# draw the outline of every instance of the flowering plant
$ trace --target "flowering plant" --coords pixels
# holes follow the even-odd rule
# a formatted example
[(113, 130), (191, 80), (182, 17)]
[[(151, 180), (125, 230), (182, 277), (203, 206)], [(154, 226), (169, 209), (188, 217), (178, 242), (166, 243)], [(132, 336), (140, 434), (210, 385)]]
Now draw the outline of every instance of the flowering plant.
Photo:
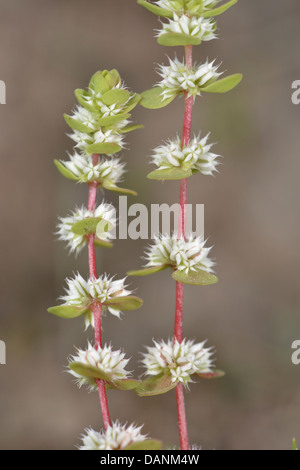
[[(143, 397), (156, 395), (175, 389), (177, 402), (180, 448), (190, 450), (185, 412), (184, 389), (199, 379), (221, 377), (224, 373), (215, 368), (212, 347), (206, 347), (206, 341), (197, 342), (183, 337), (183, 284), (206, 285), (217, 283), (217, 278), (213, 272), (214, 262), (210, 257), (211, 248), (207, 247), (203, 235), (194, 236), (186, 231), (187, 178), (199, 173), (206, 176), (214, 174), (218, 164), (218, 155), (213, 153), (207, 136), (201, 138), (201, 133), (191, 138), (192, 111), (196, 97), (203, 93), (224, 93), (234, 88), (242, 78), (239, 73), (222, 78), (214, 61), (193, 65), (192, 46), (216, 38), (216, 23), (214, 17), (224, 12), (238, 0), (232, 0), (219, 6), (220, 0), (161, 0), (153, 2), (138, 0), (139, 4), (167, 20), (155, 34), (161, 46), (185, 46), (185, 61), (169, 60), (169, 65), (158, 68), (161, 79), (151, 90), (144, 91), (141, 95), (128, 91), (116, 70), (95, 72), (86, 90), (80, 89), (74, 91), (79, 104), (71, 114), (64, 117), (71, 130), (70, 138), (76, 143), (68, 160), (55, 160), (56, 167), (63, 176), (71, 180), (88, 185), (88, 205), (79, 207), (67, 216), (59, 219), (57, 234), (60, 240), (65, 241), (70, 252), (77, 254), (87, 246), (89, 274), (88, 279), (77, 273), (66, 280), (65, 294), (60, 297), (61, 304), (47, 310), (55, 316), (71, 319), (82, 315), (86, 329), (90, 326), (95, 334), (93, 342), (89, 341), (86, 349), (78, 349), (69, 359), (68, 370), (79, 386), (87, 385), (88, 389), (98, 391), (102, 413), (104, 430), (98, 431), (88, 428), (82, 438), (81, 450), (114, 450), (161, 449), (161, 442), (149, 439), (141, 433), (141, 427), (111, 421), (107, 398), (107, 389), (130, 390)], [(95, 247), (112, 247), (110, 232), (117, 224), (116, 213), (112, 205), (104, 201), (96, 205), (98, 188), (121, 193), (135, 195), (135, 191), (120, 187), (126, 166), (117, 155), (124, 147), (124, 135), (142, 126), (130, 123), (131, 112), (138, 103), (149, 109), (157, 109), (166, 106), (179, 95), (184, 96), (185, 107), (182, 138), (176, 137), (153, 150), (152, 161), (158, 168), (147, 175), (150, 180), (180, 180), (180, 217), (177, 231), (170, 235), (160, 234), (145, 253), (146, 264), (143, 269), (129, 271), (128, 275), (143, 276), (170, 268), (176, 284), (176, 302), (174, 334), (172, 339), (155, 341), (153, 346), (147, 348), (142, 360), (146, 376), (143, 380), (135, 380), (127, 368), (129, 360), (122, 350), (114, 349), (111, 342), (102, 344), (102, 319), (106, 311), (119, 318), (123, 311), (135, 310), (142, 306), (142, 300), (127, 289), (126, 281), (104, 273), (97, 275)]]
[(161, 0), (153, 2), (138, 0), (140, 4), (152, 12), (167, 19), (156, 33), (159, 44), (166, 46), (185, 46), (185, 60), (169, 59), (169, 65), (159, 67), (160, 80), (153, 88), (142, 93), (141, 105), (150, 109), (156, 109), (166, 106), (179, 95), (183, 95), (185, 101), (184, 120), (182, 138), (177, 137), (154, 149), (151, 160), (158, 168), (148, 174), (148, 178), (154, 180), (180, 180), (180, 216), (177, 231), (170, 236), (163, 234), (155, 238), (154, 244), (147, 249), (145, 257), (147, 262), (143, 269), (130, 271), (129, 275), (142, 276), (171, 268), (173, 278), (176, 282), (176, 305), (173, 338), (166, 341), (154, 341), (154, 346), (149, 347), (143, 357), (143, 362), (148, 376), (135, 391), (139, 396), (149, 396), (167, 392), (175, 387), (177, 404), (180, 445), (181, 450), (190, 450), (186, 418), (183, 386), (187, 387), (196, 378), (210, 378), (223, 376), (223, 372), (216, 370), (212, 358), (212, 349), (204, 347), (205, 341), (199, 343), (183, 338), (183, 284), (208, 285), (218, 282), (213, 272), (214, 261), (209, 257), (211, 248), (206, 247), (203, 235), (194, 236), (186, 231), (187, 178), (197, 173), (204, 175), (211, 175), (216, 171), (218, 155), (211, 152), (211, 145), (207, 143), (208, 136), (201, 139), (200, 135), (191, 139), (192, 110), (196, 97), (204, 93), (224, 93), (234, 88), (241, 81), (242, 75), (236, 74), (222, 78), (214, 61), (201, 64), (193, 64), (192, 47), (216, 38), (216, 23), (214, 17), (224, 12), (238, 0), (233, 0), (218, 7), (220, 0)]
[(55, 164), (62, 175), (74, 181), (87, 184), (89, 189), (88, 206), (77, 207), (70, 215), (59, 219), (57, 234), (60, 240), (65, 241), (70, 251), (77, 254), (87, 246), (88, 250), (89, 276), (87, 280), (79, 273), (66, 280), (65, 294), (60, 297), (61, 304), (47, 310), (54, 315), (68, 319), (83, 316), (86, 329), (91, 326), (94, 332), (94, 344), (89, 342), (86, 350), (77, 349), (76, 354), (70, 357), (68, 368), (79, 386), (87, 385), (90, 391), (98, 391), (103, 419), (104, 431), (86, 430), (86, 434), (82, 436), (81, 450), (108, 450), (160, 448), (161, 442), (147, 439), (141, 432), (141, 427), (111, 421), (107, 398), (107, 389), (112, 388), (124, 391), (135, 389), (139, 384), (138, 380), (131, 379), (131, 373), (125, 369), (129, 361), (122, 350), (114, 350), (111, 343), (102, 345), (102, 318), (106, 311), (119, 318), (122, 312), (138, 309), (143, 304), (142, 300), (126, 288), (125, 279), (117, 279), (106, 274), (98, 275), (96, 265), (95, 246), (111, 247), (110, 232), (116, 225), (116, 212), (113, 206), (105, 202), (96, 205), (98, 187), (127, 194), (137, 194), (131, 190), (120, 188), (117, 184), (123, 179), (125, 163), (115, 156), (124, 148), (124, 134), (142, 126), (130, 125), (130, 112), (140, 101), (140, 95), (128, 91), (116, 70), (104, 70), (94, 74), (86, 90), (76, 90), (75, 94), (79, 103), (72, 115), (65, 115), (65, 120), (72, 130), (71, 138), (75, 143), (74, 153), (70, 155), (68, 161), (55, 160)]

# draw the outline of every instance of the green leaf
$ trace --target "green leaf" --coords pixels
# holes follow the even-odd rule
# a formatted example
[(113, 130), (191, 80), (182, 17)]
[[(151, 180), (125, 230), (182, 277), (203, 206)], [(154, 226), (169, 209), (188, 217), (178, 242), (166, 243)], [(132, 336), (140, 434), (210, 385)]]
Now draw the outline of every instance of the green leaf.
[(140, 382), (139, 380), (131, 379), (123, 379), (121, 380), (107, 383), (106, 386), (107, 389), (114, 389), (126, 391), (131, 390), (133, 390), (139, 386)]
[(130, 445), (124, 448), (124, 450), (161, 450), (162, 448), (162, 442), (157, 440), (150, 439), (146, 439), (143, 441), (137, 442)]
[(110, 381), (110, 377), (102, 371), (95, 367), (86, 365), (81, 363), (82, 362), (73, 362), (69, 364), (70, 369), (72, 370), (76, 373), (88, 378), (94, 378), (101, 379), (106, 381)]
[(127, 275), (130, 276), (144, 276), (158, 272), (164, 270), (170, 266), (167, 265), (161, 265), (159, 266), (151, 267), (138, 270), (132, 270), (127, 272)]
[(101, 71), (97, 71), (92, 77), (89, 84), (89, 88), (93, 89), (96, 93), (100, 93), (102, 94), (108, 91), (109, 91), (109, 86), (107, 81), (103, 76)]
[(156, 5), (152, 4), (147, 1), (143, 0), (138, 0), (138, 4), (144, 7), (150, 11), (151, 12), (159, 16), (171, 18), (173, 18), (173, 16), (172, 12), (166, 9), (161, 8)]
[(112, 89), (104, 94), (101, 98), (104, 103), (108, 106), (113, 105), (113, 104), (122, 105), (126, 103), (129, 99), (130, 98), (130, 94), (128, 90), (122, 89)]
[(298, 450), (295, 438), (294, 438), (292, 442), (292, 450)]
[(72, 232), (77, 235), (87, 235), (91, 233), (96, 233), (98, 223), (104, 219), (100, 217), (90, 217), (75, 223), (72, 227)]
[(95, 237), (94, 244), (94, 245), (98, 247), (111, 248), (113, 247), (113, 243), (112, 243), (108, 241), (99, 239), (100, 238)]
[(139, 94), (134, 94), (130, 99), (125, 108), (126, 112), (130, 112), (131, 110), (135, 108), (140, 101), (141, 99), (141, 95)]
[(138, 297), (134, 296), (125, 296), (123, 297), (115, 297), (104, 302), (105, 305), (114, 307), (114, 306), (119, 308), (123, 311), (130, 311), (135, 310), (139, 308), (143, 305), (143, 300)]
[(107, 82), (109, 85), (110, 89), (117, 87), (117, 86), (121, 81), (120, 75), (116, 69), (111, 69), (113, 70), (105, 70), (103, 73)]
[(186, 274), (178, 270), (177, 270), (172, 273), (172, 278), (178, 282), (186, 284), (197, 285), (209, 285), (214, 284), (218, 282), (218, 278), (212, 274), (210, 274), (204, 271), (200, 271), (200, 272)]
[(214, 372), (208, 373), (200, 373), (194, 374), (197, 376), (201, 378), (207, 379), (211, 379), (220, 378), (225, 376), (225, 372), (220, 370), (214, 370)]
[(177, 46), (196, 45), (200, 45), (202, 40), (194, 36), (185, 34), (183, 33), (179, 33), (169, 32), (159, 36), (157, 40), (160, 45), (167, 46)]
[(117, 186), (110, 184), (105, 184), (104, 182), (103, 187), (103, 188), (119, 193), (126, 194), (130, 195), (137, 196), (137, 192), (136, 192), (133, 190), (128, 189), (124, 188), (121, 188)]
[(81, 105), (90, 111), (93, 112), (95, 111), (93, 106), (87, 103), (84, 97), (88, 97), (89, 95), (84, 90), (80, 89), (76, 89), (74, 93), (80, 105)]
[(214, 82), (201, 89), (202, 92), (215, 93), (225, 93), (231, 90), (237, 86), (241, 81), (243, 76), (241, 75), (243, 74), (234, 74)]
[(191, 176), (193, 171), (189, 170), (185, 171), (184, 169), (173, 167), (175, 168), (162, 169), (158, 169), (151, 172), (146, 177), (152, 180), (176, 180), (185, 179)]
[(64, 118), (67, 124), (74, 130), (76, 130), (83, 133), (89, 133), (93, 132), (93, 130), (87, 126), (77, 121), (69, 116), (65, 114), (64, 113)]
[(105, 78), (111, 89), (115, 87), (120, 83), (121, 79), (119, 74), (117, 70), (115, 69), (110, 70), (112, 71), (107, 72)]
[(47, 309), (48, 312), (56, 316), (63, 318), (69, 319), (76, 318), (83, 315), (84, 314), (88, 313), (90, 311), (90, 307), (83, 307), (85, 308), (80, 307), (76, 307), (64, 305), (60, 305), (62, 306), (58, 306), (52, 307)]
[(139, 396), (152, 396), (162, 394), (167, 392), (171, 390), (176, 387), (176, 383), (172, 383), (172, 377), (169, 375), (160, 374), (157, 376), (148, 378), (141, 382), (140, 386), (135, 389), (135, 393)]
[(132, 126), (128, 126), (119, 130), (119, 133), (124, 134), (122, 133), (127, 133), (135, 130), (138, 129), (144, 128), (144, 126), (142, 125), (130, 125)]
[(110, 143), (104, 142), (102, 143), (96, 143), (92, 144), (87, 147), (86, 152), (89, 154), (102, 154), (111, 155), (120, 151), (123, 148), (119, 145), (114, 143)]
[(166, 99), (163, 99), (162, 93), (163, 89), (160, 87), (155, 87), (151, 89), (146, 91), (144, 91), (141, 95), (141, 99), (140, 104), (144, 107), (150, 109), (157, 109), (165, 107), (175, 99), (176, 95)]
[(103, 117), (99, 120), (99, 124), (102, 126), (111, 126), (121, 121), (129, 118), (130, 116), (130, 114), (120, 114), (113, 116), (109, 116)]
[(62, 175), (68, 179), (75, 181), (78, 181), (78, 178), (68, 169), (59, 161), (56, 159), (55, 158), (54, 163), (58, 170)]
[(201, 16), (205, 18), (215, 16), (217, 16), (221, 14), (239, 1), (237, 0), (232, 0), (217, 8), (203, 12), (201, 15)]

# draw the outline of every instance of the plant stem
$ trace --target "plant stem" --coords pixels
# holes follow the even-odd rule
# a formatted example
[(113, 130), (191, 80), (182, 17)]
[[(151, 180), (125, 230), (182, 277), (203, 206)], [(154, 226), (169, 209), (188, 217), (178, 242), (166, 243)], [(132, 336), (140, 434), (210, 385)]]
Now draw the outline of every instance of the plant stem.
[(182, 342), (183, 338), (183, 284), (176, 281), (176, 300), (175, 319), (174, 338), (180, 343)]
[[(176, 387), (176, 395), (180, 444), (182, 450), (189, 450), (189, 444), (185, 408), (183, 387), (180, 382)], [(183, 339), (183, 284), (176, 281), (176, 301), (175, 316), (174, 339), (181, 343)], [(188, 97), (188, 93), (185, 93), (185, 105), (183, 129), (182, 140), (182, 147), (189, 145), (191, 133), (192, 115), (194, 96)], [(178, 238), (185, 238), (187, 193), (187, 179), (183, 179), (180, 184), (180, 213), (178, 231)], [(193, 61), (192, 54), (192, 46), (185, 46), (185, 61), (188, 68), (192, 68)]]
[(190, 449), (188, 436), (186, 416), (185, 409), (184, 396), (183, 387), (182, 383), (178, 383), (175, 390), (176, 390), (177, 411), (178, 415), (178, 422), (180, 433), (180, 446), (181, 450), (188, 450)]
[[(102, 413), (104, 427), (105, 431), (111, 424), (110, 416), (109, 413), (107, 397), (105, 381), (100, 379), (96, 379), (96, 382), (98, 389), (101, 409)], [(98, 302), (92, 303), (92, 312), (94, 321), (95, 337), (95, 348), (97, 349), (102, 347), (101, 322), (102, 304)], [(88, 246), (89, 274), (91, 280), (97, 278), (95, 247), (94, 243), (95, 237), (94, 233), (87, 236)], [(98, 182), (93, 182), (89, 184), (89, 192), (88, 209), (93, 212), (96, 206), (96, 201)], [(95, 166), (98, 160), (98, 155), (93, 155), (93, 162)]]

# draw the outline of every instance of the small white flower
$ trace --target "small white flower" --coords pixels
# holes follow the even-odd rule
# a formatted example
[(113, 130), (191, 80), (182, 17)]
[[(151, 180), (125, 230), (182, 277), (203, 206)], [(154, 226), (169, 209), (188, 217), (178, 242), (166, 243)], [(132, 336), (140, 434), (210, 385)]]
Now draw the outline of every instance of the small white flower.
[(187, 92), (189, 96), (201, 95), (201, 88), (218, 79), (221, 74), (217, 72), (218, 66), (214, 66), (214, 61), (210, 63), (208, 61), (205, 63), (200, 65), (196, 65), (191, 68), (187, 67), (184, 62), (180, 62), (176, 57), (173, 62), (169, 57), (169, 66), (159, 65), (159, 74), (163, 79), (156, 85), (162, 88), (162, 96), (166, 99), (182, 92)]
[[(79, 273), (77, 273), (74, 278), (69, 278), (65, 281), (67, 282), (66, 295), (61, 296), (60, 299), (64, 302), (63, 305), (79, 307), (88, 307), (95, 301), (102, 303), (115, 297), (122, 297), (130, 295), (132, 292), (126, 289), (125, 283), (125, 279), (114, 280), (114, 277), (109, 277), (105, 274), (98, 278), (85, 281)], [(107, 306), (102, 306), (102, 313), (107, 309), (114, 316), (120, 317), (121, 309), (117, 307)], [(94, 319), (91, 312), (85, 315), (85, 321), (86, 329), (89, 325), (94, 326)]]
[(185, 14), (179, 14), (173, 13), (173, 19), (169, 19), (169, 22), (162, 25), (162, 29), (157, 30), (157, 38), (167, 33), (176, 33), (188, 35), (198, 39), (201, 41), (208, 41), (216, 38), (215, 29), (216, 31), (216, 24), (214, 20), (210, 18), (206, 18), (193, 16), (188, 16)]
[(166, 265), (170, 266), (186, 274), (193, 272), (205, 271), (209, 273), (213, 272), (214, 263), (208, 256), (211, 249), (206, 247), (203, 237), (194, 237), (191, 235), (185, 239), (182, 237), (178, 239), (176, 233), (172, 236), (164, 236), (156, 237), (153, 245), (149, 247), (146, 253), (147, 267)]
[(66, 295), (60, 297), (60, 300), (64, 301), (64, 305), (79, 307), (87, 307), (92, 303), (92, 299), (90, 295), (88, 282), (84, 280), (84, 279), (78, 272), (74, 278), (66, 278), (67, 285), (67, 289), (65, 287)]
[[(126, 378), (131, 374), (125, 368), (130, 360), (125, 358), (125, 354), (121, 350), (113, 351), (111, 345), (105, 345), (101, 348), (96, 349), (89, 342), (86, 350), (77, 349), (77, 355), (71, 356), (69, 363), (69, 368), (72, 363), (79, 363), (85, 366), (90, 366), (99, 370), (100, 374), (103, 373), (109, 378), (109, 382), (113, 383)], [(88, 385), (91, 390), (97, 390), (97, 385), (95, 379), (92, 377), (87, 377), (76, 372), (71, 369), (68, 372), (75, 377), (79, 388), (83, 385)]]
[(97, 96), (95, 100), (97, 104), (101, 113), (102, 117), (114, 116), (119, 114), (123, 114), (124, 112), (124, 106), (119, 106), (115, 103), (114, 103), (111, 105), (106, 105), (101, 99), (101, 97), (97, 98)]
[(144, 441), (148, 436), (141, 434), (142, 426), (138, 427), (133, 424), (129, 425), (124, 425), (116, 421), (105, 431), (99, 432), (95, 431), (92, 429), (86, 429), (86, 435), (82, 436), (83, 445), (79, 447), (79, 450), (120, 450), (124, 449), (130, 445), (139, 442)]
[[(101, 218), (108, 222), (111, 226), (116, 227), (116, 212), (114, 207), (110, 204), (102, 203), (96, 207), (94, 211), (89, 210), (83, 206), (81, 208), (77, 208), (69, 217), (59, 218), (58, 230), (57, 234), (60, 240), (67, 241), (67, 245), (71, 252), (79, 253), (87, 243), (87, 239), (85, 235), (79, 235), (75, 234), (72, 230), (74, 224), (80, 221), (93, 217), (97, 218)], [(111, 238), (111, 234), (108, 230), (108, 232), (103, 232), (103, 237), (101, 238), (107, 239)]]
[(77, 148), (81, 150), (81, 151), (85, 151), (87, 147), (93, 143), (93, 139), (92, 135), (83, 133), (79, 131), (75, 130), (74, 130), (72, 134), (69, 134), (69, 136), (72, 140), (76, 142), (75, 148)]
[(122, 163), (119, 158), (101, 159), (94, 166), (92, 155), (87, 156), (74, 152), (69, 161), (61, 161), (66, 168), (72, 172), (79, 182), (85, 183), (95, 181), (97, 181), (101, 184), (108, 182), (116, 186), (121, 181), (125, 171), (125, 163)]
[(94, 136), (94, 143), (114, 143), (120, 145), (123, 149), (124, 145), (123, 143), (124, 137), (124, 136), (120, 134), (113, 129), (106, 130), (104, 131), (101, 129), (95, 133)]
[(82, 124), (88, 127), (93, 131), (96, 131), (99, 127), (99, 125), (96, 118), (94, 113), (92, 113), (88, 110), (85, 108), (81, 106), (77, 106), (76, 109), (71, 117)]
[[(132, 291), (126, 290), (125, 285), (125, 278), (118, 280), (114, 280), (106, 275), (102, 275), (101, 277), (94, 279), (89, 279), (88, 283), (89, 285), (89, 290), (92, 298), (98, 300), (103, 303), (115, 297), (122, 297), (130, 295)], [(112, 311), (110, 306), (108, 311), (119, 316), (119, 310), (117, 315), (114, 308)]]
[(115, 125), (115, 129), (107, 129), (101, 128), (93, 134), (88, 134), (75, 130), (74, 129), (73, 134), (69, 134), (69, 137), (76, 142), (75, 148), (85, 151), (89, 145), (99, 143), (114, 143), (120, 145), (120, 147), (124, 148), (124, 136), (118, 132), (120, 130), (127, 125), (129, 121), (123, 120)]
[(212, 355), (211, 348), (204, 348), (205, 341), (200, 343), (194, 343), (194, 341), (185, 339), (180, 343), (176, 340), (168, 340), (167, 344), (163, 340), (159, 342), (154, 341), (154, 347), (147, 347), (147, 352), (143, 356), (143, 364), (148, 375), (158, 375), (162, 373), (172, 376), (172, 383), (180, 383), (186, 384), (192, 381), (191, 375), (199, 373), (208, 373), (212, 372), (213, 362), (211, 358)]
[(191, 169), (192, 171), (199, 172), (205, 175), (212, 175), (218, 164), (216, 160), (219, 156), (209, 151), (213, 145), (207, 143), (208, 135), (201, 139), (199, 135), (194, 137), (187, 146), (182, 147), (181, 140), (178, 136), (174, 141), (170, 140), (165, 144), (156, 148), (153, 150), (152, 161), (155, 164), (161, 169), (173, 168), (174, 167), (181, 168), (185, 170)]

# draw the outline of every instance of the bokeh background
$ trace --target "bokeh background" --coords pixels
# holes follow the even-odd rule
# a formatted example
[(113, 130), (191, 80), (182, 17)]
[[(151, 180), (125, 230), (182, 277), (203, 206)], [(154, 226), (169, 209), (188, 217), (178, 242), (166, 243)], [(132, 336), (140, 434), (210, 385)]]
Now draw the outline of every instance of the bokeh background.
[[(291, 83), (300, 77), (299, 47), (300, 39), (300, 0), (240, 0), (239, 4), (218, 19), (219, 39), (195, 48), (194, 56), (198, 61), (215, 58), (228, 73), (243, 72), (243, 83), (229, 95), (204, 95), (195, 104), (193, 132), (210, 132), (215, 151), (224, 157), (217, 177), (194, 176), (188, 183), (188, 202), (205, 204), (205, 234), (212, 245), (220, 283), (207, 288), (185, 287), (184, 334), (199, 341), (205, 339), (216, 348), (217, 366), (228, 372), (224, 379), (192, 385), (186, 396), (190, 441), (207, 449), (290, 449), (293, 436), (300, 440), (300, 367), (291, 363), (291, 343), (300, 336), (299, 283), (299, 236), (300, 108), (291, 103)], [(157, 63), (167, 63), (167, 55), (181, 57), (183, 50), (158, 46), (153, 36), (158, 19), (131, 0), (0, 0), (0, 77), (7, 85), (7, 104), (0, 106), (1, 269), (0, 338), (7, 343), (7, 365), (0, 365), (0, 449), (73, 449), (85, 427), (99, 429), (102, 425), (97, 395), (76, 387), (66, 370), (67, 356), (74, 352), (74, 346), (85, 346), (91, 332), (85, 334), (81, 318), (69, 322), (52, 316), (45, 311), (63, 293), (64, 278), (78, 270), (85, 276), (88, 271), (86, 250), (76, 260), (54, 236), (56, 219), (87, 200), (87, 188), (66, 180), (54, 169), (53, 158), (63, 158), (73, 147), (62, 115), (75, 107), (73, 89), (86, 86), (95, 70), (117, 68), (129, 87), (138, 92), (149, 88), (158, 80)], [(155, 338), (167, 338), (172, 334), (175, 297), (174, 281), (164, 272), (151, 277), (129, 279), (132, 286), (145, 302), (142, 310), (126, 313), (121, 321), (109, 315), (104, 320), (104, 339), (123, 349), (132, 357), (131, 366), (139, 374), (140, 351)], [(140, 202), (146, 204), (178, 201), (179, 185), (175, 182), (152, 182), (146, 179), (151, 149), (182, 130), (183, 100), (177, 100), (166, 108), (155, 111), (138, 108), (133, 113), (135, 122), (144, 124), (145, 128), (128, 135), (128, 150), (122, 153), (128, 164), (125, 186), (138, 190), (138, 198), (129, 198), (128, 203)], [(138, 398), (133, 393), (110, 391), (109, 404), (113, 419), (144, 424), (144, 431), (168, 444), (178, 444), (175, 398), (173, 392), (152, 398)], [(114, 249), (97, 252), (99, 271), (124, 276), (126, 270), (140, 267), (145, 241), (117, 240)], [(117, 204), (119, 198), (109, 193), (104, 198)]]

